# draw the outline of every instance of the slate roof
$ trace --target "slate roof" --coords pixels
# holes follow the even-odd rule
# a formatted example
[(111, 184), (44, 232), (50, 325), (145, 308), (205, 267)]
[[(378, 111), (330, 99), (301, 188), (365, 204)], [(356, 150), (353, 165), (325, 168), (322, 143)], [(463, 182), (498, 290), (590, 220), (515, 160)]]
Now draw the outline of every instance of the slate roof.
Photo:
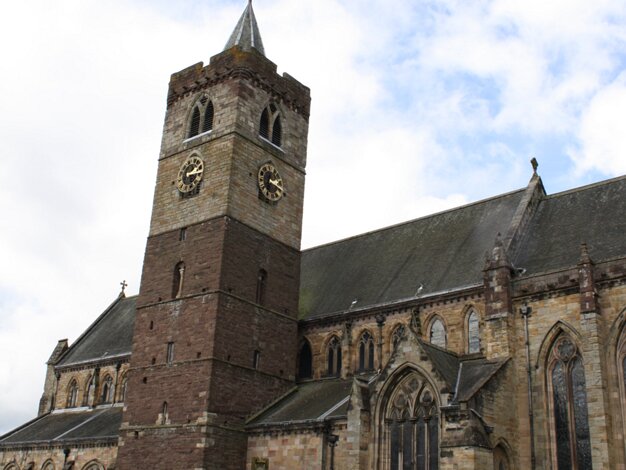
[(329, 418), (347, 417), (348, 398), (352, 388), (352, 380), (332, 379), (319, 380), (321, 381), (306, 382), (299, 385), (295, 391), (262, 413), (250, 422), (249, 426), (296, 423), (311, 421), (322, 421)]
[(461, 362), (460, 369), (456, 386), (455, 401), (465, 402), (472, 398), (498, 371), (507, 361), (507, 359), (503, 359), (491, 361), (484, 359), (478, 359)]
[(119, 406), (84, 410), (64, 410), (45, 415), (30, 422), (10, 433), (0, 437), (0, 448), (24, 444), (33, 445), (39, 443), (48, 443), (52, 444), (90, 440), (112, 440), (116, 442), (121, 421), (123, 408)]
[(528, 226), (522, 248), (514, 263), (517, 268), (525, 268), (527, 274), (533, 274), (577, 265), (580, 258), (580, 244), (586, 242), (592, 259), (596, 262), (624, 256), (625, 252), (624, 234), (626, 234), (626, 176), (548, 196), (541, 201), (537, 212)]
[(130, 355), (132, 348), (132, 342), (135, 314), (136, 296), (131, 297), (120, 297), (103, 312), (95, 321), (74, 343), (64, 354), (56, 365), (61, 366), (67, 366), (94, 361), (104, 360), (108, 358), (126, 355)]
[(310, 319), (347, 310), (356, 298), (358, 308), (377, 305), (415, 297), (420, 286), (422, 295), (481, 283), (485, 253), (491, 249), (498, 233), (505, 234), (525, 191), (521, 190), (376, 231), (304, 251), (302, 255), (300, 302), (300, 318)]
[(263, 55), (265, 55), (265, 53), (258, 25), (255, 17), (251, 2), (249, 2), (231, 35), (224, 49), (225, 50), (232, 48), (230, 47), (238, 46), (246, 51), (250, 51), (254, 48)]
[(418, 341), (437, 370), (449, 386), (454, 387), (457, 382), (459, 368), (461, 362), (458, 356), (454, 353), (433, 345), (428, 342), (418, 339)]

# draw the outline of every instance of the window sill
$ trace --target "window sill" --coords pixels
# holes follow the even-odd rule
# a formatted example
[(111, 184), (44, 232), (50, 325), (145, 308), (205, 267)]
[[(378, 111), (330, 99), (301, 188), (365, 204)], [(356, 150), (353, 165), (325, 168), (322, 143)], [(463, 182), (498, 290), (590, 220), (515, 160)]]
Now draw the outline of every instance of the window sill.
[(204, 136), (208, 135), (212, 133), (212, 129), (185, 139), (184, 139), (182, 143), (184, 144)]

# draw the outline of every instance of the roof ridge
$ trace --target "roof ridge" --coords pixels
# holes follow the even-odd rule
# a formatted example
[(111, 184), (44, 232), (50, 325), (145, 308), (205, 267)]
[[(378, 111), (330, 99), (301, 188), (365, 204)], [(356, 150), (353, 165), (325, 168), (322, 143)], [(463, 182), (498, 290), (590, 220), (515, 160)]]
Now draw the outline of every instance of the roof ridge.
[(377, 229), (372, 230), (322, 244), (302, 250), (302, 253), (312, 251), (351, 240), (364, 237), (376, 233), (378, 233), (414, 223), (418, 221), (465, 209), (474, 206), (510, 196), (514, 194), (522, 192), (526, 190), (526, 187), (510, 191), (505, 193), (471, 202), (466, 204), (437, 212), (425, 215)]
[(599, 181), (574, 188), (569, 189), (555, 193), (546, 195), (545, 199), (550, 199), (568, 195), (573, 193), (582, 192), (598, 187), (615, 183), (626, 179), (626, 175), (625, 175), (615, 177)]

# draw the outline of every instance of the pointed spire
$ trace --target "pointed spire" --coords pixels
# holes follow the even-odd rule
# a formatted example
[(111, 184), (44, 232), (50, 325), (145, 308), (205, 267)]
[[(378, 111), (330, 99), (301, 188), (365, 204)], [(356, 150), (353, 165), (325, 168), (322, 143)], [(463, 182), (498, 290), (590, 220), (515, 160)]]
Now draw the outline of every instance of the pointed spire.
[(255, 49), (263, 55), (265, 55), (264, 49), (257, 22), (252, 7), (252, 1), (248, 0), (248, 4), (231, 35), (224, 49), (225, 50), (238, 46), (245, 51), (249, 51), (253, 48)]

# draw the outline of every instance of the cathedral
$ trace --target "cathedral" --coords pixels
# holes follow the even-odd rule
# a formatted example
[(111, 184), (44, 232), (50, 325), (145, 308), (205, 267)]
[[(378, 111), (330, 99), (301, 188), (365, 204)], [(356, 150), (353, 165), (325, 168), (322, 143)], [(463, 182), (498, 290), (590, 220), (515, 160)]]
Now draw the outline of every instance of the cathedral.
[(0, 470), (410, 470), (626, 469), (626, 176), (554, 194), (546, 194), (534, 160), (528, 186), (464, 206), (306, 250), (300, 250), (311, 90), (286, 73), (281, 76), (266, 55), (250, 2), (221, 53), (171, 75), (151, 218), (138, 296), (119, 295), (72, 345), (65, 339), (52, 346), (37, 417), (0, 437)]

